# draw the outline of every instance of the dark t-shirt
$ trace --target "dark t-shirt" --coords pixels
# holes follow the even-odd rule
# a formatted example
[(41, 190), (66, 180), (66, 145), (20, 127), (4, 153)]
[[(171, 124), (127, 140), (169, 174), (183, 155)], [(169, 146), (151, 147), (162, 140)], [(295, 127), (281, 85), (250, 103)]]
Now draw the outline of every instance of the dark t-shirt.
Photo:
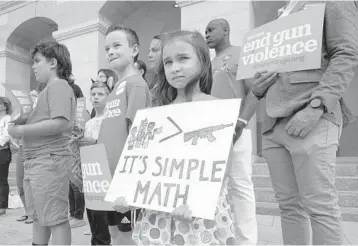
[(133, 122), (137, 110), (146, 108), (151, 106), (151, 98), (147, 83), (140, 75), (133, 75), (117, 83), (113, 90), (107, 98), (107, 101), (103, 120), (101, 126), (97, 143), (104, 143), (106, 149), (108, 161), (111, 173), (113, 176), (120, 157), (128, 135), (127, 123), (127, 119), (129, 119)]
[(37, 105), (29, 115), (26, 124), (31, 124), (60, 117), (62, 117), (68, 120), (68, 125), (65, 131), (60, 133), (48, 136), (39, 136), (23, 137), (23, 147), (25, 156), (30, 157), (35, 157), (51, 153), (54, 153), (64, 155), (73, 155), (69, 147), (69, 143), (76, 113), (76, 100), (73, 92), (67, 81), (59, 79), (61, 80), (56, 80), (47, 85), (45, 89), (39, 94), (37, 101)]

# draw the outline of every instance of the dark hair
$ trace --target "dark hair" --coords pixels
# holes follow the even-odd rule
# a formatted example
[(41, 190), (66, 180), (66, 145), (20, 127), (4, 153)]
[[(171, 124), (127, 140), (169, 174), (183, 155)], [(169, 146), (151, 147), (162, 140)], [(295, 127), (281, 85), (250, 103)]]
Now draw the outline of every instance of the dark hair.
[(90, 88), (91, 92), (93, 90), (91, 89), (98, 88), (104, 88), (108, 89), (108, 95), (111, 91), (111, 90), (106, 82), (93, 82)]
[(31, 49), (31, 58), (33, 59), (36, 53), (40, 53), (49, 60), (52, 59), (56, 59), (57, 61), (57, 73), (58, 77), (67, 81), (72, 84), (74, 80), (73, 78), (72, 71), (72, 65), (70, 57), (70, 54), (66, 46), (55, 41), (43, 41), (39, 43), (35, 46), (35, 47)]
[(147, 68), (145, 62), (139, 59), (135, 62), (138, 64), (139, 68), (139, 69), (143, 69), (144, 72), (142, 76), (144, 79), (147, 71)]
[(11, 101), (6, 97), (0, 97), (0, 105), (3, 105), (5, 108), (7, 116), (8, 115), (12, 114), (13, 111)]
[[(188, 43), (192, 45), (195, 50), (201, 65), (201, 67), (198, 72), (190, 82), (186, 85), (185, 92), (187, 97), (187, 101), (192, 101), (191, 94), (198, 81), (201, 92), (206, 94), (210, 94), (212, 86), (213, 81), (212, 72), (212, 68), (209, 49), (203, 36), (199, 32), (185, 31), (175, 31), (166, 35), (166, 40), (162, 48), (163, 51), (164, 47), (174, 41), (180, 40)], [(167, 80), (165, 76), (165, 70), (163, 60), (163, 52), (162, 52), (160, 61), (159, 63), (157, 76), (158, 80), (158, 86), (155, 92), (155, 97), (159, 106), (162, 105), (167, 105), (173, 102), (177, 96), (177, 89), (171, 86)]]
[(115, 84), (116, 83), (118, 79), (115, 72), (113, 70), (109, 69), (100, 69), (97, 73), (97, 75), (101, 72), (105, 74), (106, 76), (107, 82), (109, 78), (112, 77), (114, 81), (113, 83)]
[[(112, 25), (107, 29), (106, 36), (110, 33), (116, 31), (121, 31), (125, 33), (128, 41), (129, 46), (132, 47), (135, 45), (138, 45), (139, 47), (139, 39), (137, 34), (133, 29), (124, 27), (120, 25)], [(139, 51), (138, 53), (134, 58), (134, 62), (136, 62), (138, 58), (139, 54)]]

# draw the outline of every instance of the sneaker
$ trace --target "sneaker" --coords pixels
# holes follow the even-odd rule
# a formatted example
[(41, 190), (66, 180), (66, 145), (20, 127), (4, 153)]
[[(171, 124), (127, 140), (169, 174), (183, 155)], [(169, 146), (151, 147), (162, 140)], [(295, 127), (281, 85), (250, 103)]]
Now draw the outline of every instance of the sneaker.
[(71, 229), (81, 227), (86, 225), (85, 221), (83, 219), (81, 220), (74, 218), (72, 218), (69, 222)]
[(89, 230), (90, 231), (86, 231), (85, 230), (84, 235), (92, 235), (91, 231)]

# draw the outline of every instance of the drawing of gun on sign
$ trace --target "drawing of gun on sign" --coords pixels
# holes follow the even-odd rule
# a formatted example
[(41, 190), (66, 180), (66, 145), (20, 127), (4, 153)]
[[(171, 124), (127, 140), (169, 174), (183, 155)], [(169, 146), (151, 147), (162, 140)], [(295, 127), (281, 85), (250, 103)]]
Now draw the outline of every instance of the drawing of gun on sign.
[(221, 130), (231, 126), (233, 126), (233, 124), (220, 124), (222, 125), (207, 127), (197, 130), (185, 133), (184, 134), (184, 142), (188, 142), (188, 141), (192, 140), (192, 145), (197, 145), (199, 137), (200, 138), (207, 138), (208, 141), (211, 142), (215, 141), (216, 139), (212, 132), (216, 131)]

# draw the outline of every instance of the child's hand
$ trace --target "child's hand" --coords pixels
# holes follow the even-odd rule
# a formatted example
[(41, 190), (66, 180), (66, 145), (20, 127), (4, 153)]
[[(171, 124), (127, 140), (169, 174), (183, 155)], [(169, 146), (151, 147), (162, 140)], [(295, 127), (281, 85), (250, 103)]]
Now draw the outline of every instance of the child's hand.
[(182, 205), (173, 210), (172, 215), (176, 220), (183, 221), (187, 221), (189, 222), (193, 220), (192, 213), (193, 212), (189, 209), (188, 205)]
[(127, 212), (132, 209), (134, 209), (130, 206), (129, 206), (125, 198), (124, 197), (120, 197), (118, 198), (117, 198), (113, 204), (113, 209), (118, 212), (123, 213)]

